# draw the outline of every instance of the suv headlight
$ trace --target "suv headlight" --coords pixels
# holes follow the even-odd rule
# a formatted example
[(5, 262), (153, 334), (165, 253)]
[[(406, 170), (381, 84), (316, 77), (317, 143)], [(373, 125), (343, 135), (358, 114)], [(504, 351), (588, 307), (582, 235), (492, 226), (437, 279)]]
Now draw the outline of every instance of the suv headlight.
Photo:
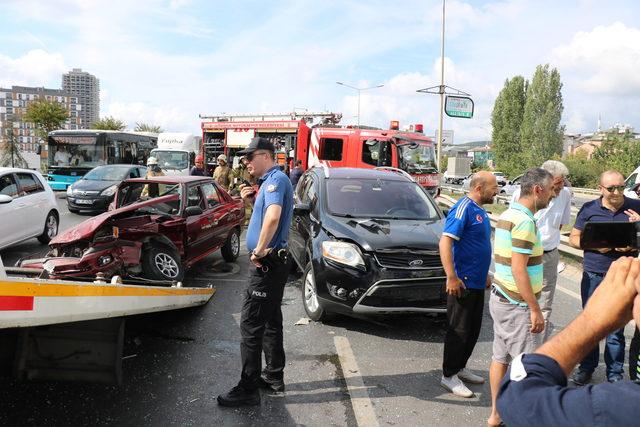
[(356, 268), (365, 269), (365, 263), (361, 252), (357, 245), (350, 243), (338, 241), (324, 241), (322, 244), (322, 252), (324, 258), (335, 262)]
[(117, 185), (113, 185), (102, 191), (101, 194), (103, 196), (110, 196), (114, 195), (117, 190), (118, 186)]
[(67, 196), (71, 196), (74, 192), (74, 191), (71, 185), (69, 187), (68, 185), (66, 192)]

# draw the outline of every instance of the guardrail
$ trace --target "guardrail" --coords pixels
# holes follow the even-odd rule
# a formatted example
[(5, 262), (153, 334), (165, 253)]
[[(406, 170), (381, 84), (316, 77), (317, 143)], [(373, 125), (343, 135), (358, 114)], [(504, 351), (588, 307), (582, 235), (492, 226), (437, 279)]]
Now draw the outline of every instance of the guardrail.
[[(561, 242), (558, 248), (560, 252), (580, 258), (583, 258), (583, 251), (570, 246), (569, 242), (569, 238), (567, 236), (561, 235)], [(457, 200), (445, 195), (441, 194), (437, 197), (439, 201), (447, 206), (451, 207), (455, 204)], [(495, 214), (488, 213), (491, 223), (492, 227), (495, 228), (498, 218)], [(465, 194), (464, 190), (460, 189), (456, 189)], [(497, 196), (500, 197), (507, 198), (504, 196)]]

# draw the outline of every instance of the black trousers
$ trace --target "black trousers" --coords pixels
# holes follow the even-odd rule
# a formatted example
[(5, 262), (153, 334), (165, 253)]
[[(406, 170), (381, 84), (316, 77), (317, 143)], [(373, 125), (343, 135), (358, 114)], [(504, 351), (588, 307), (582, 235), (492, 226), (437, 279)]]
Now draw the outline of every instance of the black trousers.
[(466, 367), (467, 362), (472, 353), (478, 339), (482, 323), (485, 290), (471, 289), (466, 289), (461, 297), (457, 297), (449, 295), (447, 301), (447, 313), (448, 327), (444, 342), (443, 375), (447, 377), (453, 376)]
[(638, 359), (640, 355), (640, 330), (636, 327), (632, 340), (630, 344), (629, 353), (629, 372), (630, 380), (637, 381), (640, 376), (637, 369), (640, 365)]
[(265, 372), (269, 378), (282, 379), (285, 362), (285, 354), (283, 344), (283, 321), (281, 307), (284, 289), (289, 271), (289, 261), (271, 268), (265, 273), (258, 269), (253, 269), (244, 298), (241, 314), (241, 348), (242, 370), (240, 385), (247, 389), (257, 389), (262, 367), (262, 352), (264, 351), (266, 363)]

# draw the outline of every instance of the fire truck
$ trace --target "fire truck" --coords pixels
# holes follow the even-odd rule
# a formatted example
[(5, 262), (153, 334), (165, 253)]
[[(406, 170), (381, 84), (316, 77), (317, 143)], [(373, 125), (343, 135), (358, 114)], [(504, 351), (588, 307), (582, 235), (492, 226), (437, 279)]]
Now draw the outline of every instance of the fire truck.
[(407, 172), (432, 195), (437, 194), (439, 182), (434, 143), (431, 139), (423, 134), (423, 125), (417, 124), (404, 131), (399, 130), (399, 121), (392, 121), (388, 129), (365, 127), (339, 126), (342, 115), (338, 113), (327, 112), (313, 113), (293, 113), (282, 113), (246, 115), (201, 115), (203, 136), (203, 146), (206, 162), (214, 164), (216, 156), (223, 153), (232, 158), (235, 153), (247, 146), (252, 138), (256, 136), (266, 137), (272, 141), (276, 148), (276, 161), (284, 168), (290, 168), (300, 159), (304, 170), (317, 165), (325, 165), (329, 167), (354, 167), (363, 168), (392, 167), (401, 169)]

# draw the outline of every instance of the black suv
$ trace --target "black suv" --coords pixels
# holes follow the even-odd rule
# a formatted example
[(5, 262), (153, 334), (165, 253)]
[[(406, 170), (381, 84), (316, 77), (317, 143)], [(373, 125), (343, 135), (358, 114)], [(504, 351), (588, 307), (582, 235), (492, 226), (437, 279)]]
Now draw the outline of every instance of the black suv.
[(355, 315), (417, 312), (446, 313), (445, 274), (440, 260), (438, 246), (444, 222), (444, 215), (430, 196), (403, 171), (386, 168), (382, 170), (368, 169), (315, 167), (304, 174), (296, 187), (294, 212), (289, 243), (291, 253), (297, 265), (303, 272), (303, 303), (309, 318), (319, 321), (329, 312)]

